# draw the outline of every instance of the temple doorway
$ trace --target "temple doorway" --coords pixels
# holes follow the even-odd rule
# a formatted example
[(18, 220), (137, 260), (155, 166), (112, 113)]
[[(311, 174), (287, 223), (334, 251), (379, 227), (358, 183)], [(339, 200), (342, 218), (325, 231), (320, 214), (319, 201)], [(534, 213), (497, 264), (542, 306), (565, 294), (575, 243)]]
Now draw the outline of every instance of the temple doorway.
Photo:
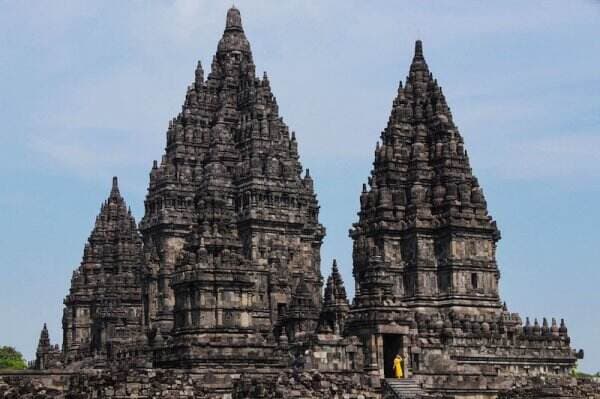
[[(385, 378), (394, 378), (393, 365), (395, 356), (399, 353), (402, 355), (402, 335), (383, 334), (383, 350), (384, 370), (384, 374)], [(404, 368), (406, 359), (403, 358), (403, 366)]]

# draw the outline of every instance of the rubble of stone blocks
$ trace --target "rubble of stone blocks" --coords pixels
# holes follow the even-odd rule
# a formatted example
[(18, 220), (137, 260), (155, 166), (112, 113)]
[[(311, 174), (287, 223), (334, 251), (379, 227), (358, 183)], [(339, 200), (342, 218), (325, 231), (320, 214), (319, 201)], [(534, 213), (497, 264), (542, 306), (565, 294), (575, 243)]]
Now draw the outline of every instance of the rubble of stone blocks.
[(500, 392), (497, 399), (565, 399), (569, 398), (586, 399), (600, 399), (600, 380), (587, 378), (579, 379), (561, 377), (563, 378), (535, 378), (529, 379), (507, 390)]
[(358, 373), (323, 373), (313, 370), (295, 373), (288, 371), (282, 373), (273, 380), (260, 380), (249, 377), (242, 377), (237, 384), (234, 392), (233, 399), (283, 399), (287, 398), (326, 399), (381, 399), (381, 394), (378, 389), (369, 387), (369, 382), (364, 374)]
[(380, 399), (381, 395), (374, 388), (370, 388), (365, 376), (359, 373), (321, 373), (317, 371), (310, 371), (294, 373), (290, 371), (260, 375), (244, 375), (233, 378), (220, 376), (209, 373), (197, 373), (179, 370), (157, 370), (101, 371), (90, 371), (68, 375), (39, 374), (0, 376), (0, 399), (51, 399), (155, 398), (218, 399), (282, 399), (286, 398), (359, 399)]
[(197, 375), (174, 370), (131, 370), (127, 371), (87, 370), (85, 372), (62, 375), (43, 374), (35, 375), (0, 376), (0, 398), (22, 398), (43, 399), (47, 398), (66, 399), (140, 398), (231, 399), (231, 395), (223, 392), (232, 390), (232, 381), (228, 379), (215, 379), (209, 374)]
[(65, 393), (64, 388), (68, 379), (63, 376), (35, 375), (12, 375), (0, 375), (0, 399), (7, 399), (65, 399)]

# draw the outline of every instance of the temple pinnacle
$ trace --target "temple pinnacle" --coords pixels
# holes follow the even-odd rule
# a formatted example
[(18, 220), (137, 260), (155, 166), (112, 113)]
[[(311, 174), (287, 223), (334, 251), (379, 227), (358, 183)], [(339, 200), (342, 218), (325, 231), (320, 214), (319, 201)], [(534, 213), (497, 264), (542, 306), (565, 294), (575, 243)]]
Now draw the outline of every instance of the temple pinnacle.
[(111, 198), (118, 197), (120, 197), (120, 193), (118, 185), (118, 180), (117, 176), (114, 176), (112, 182), (112, 186), (111, 190), (110, 195)]
[(417, 58), (423, 58), (423, 53), (422, 42), (421, 40), (417, 40), (415, 43), (415, 48), (414, 57)]
[[(219, 42), (217, 50), (217, 54), (215, 60), (220, 59), (223, 61), (222, 57), (224, 53), (229, 53), (232, 51), (240, 51), (248, 56), (247, 62), (252, 62), (251, 56), (250, 45), (244, 34), (240, 12), (234, 5), (227, 11), (226, 24), (223, 35), (223, 36)], [(239, 62), (238, 55), (233, 57)]]
[(427, 80), (431, 79), (430, 73), (426, 62), (424, 57), (422, 41), (418, 39), (415, 43), (414, 57), (410, 66), (410, 72), (422, 71), (422, 79)]
[(232, 5), (232, 7), (228, 10), (226, 20), (226, 26), (225, 31), (230, 31), (234, 30), (243, 31), (241, 16), (240, 11), (236, 7)]

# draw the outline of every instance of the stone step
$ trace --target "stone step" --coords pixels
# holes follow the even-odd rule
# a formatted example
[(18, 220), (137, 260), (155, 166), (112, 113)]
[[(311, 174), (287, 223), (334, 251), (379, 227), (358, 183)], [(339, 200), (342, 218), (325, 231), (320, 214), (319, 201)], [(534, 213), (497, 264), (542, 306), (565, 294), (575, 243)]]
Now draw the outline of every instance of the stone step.
[(396, 386), (404, 386), (409, 387), (413, 386), (418, 387), (420, 386), (416, 383), (414, 382), (405, 382), (391, 381), (387, 381), (388, 384)]
[(396, 397), (400, 399), (410, 399), (415, 398), (424, 392), (421, 389), (419, 384), (414, 380), (408, 378), (406, 379), (401, 379), (389, 378), (384, 381), (391, 391), (392, 390)]
[(419, 387), (419, 385), (415, 384), (400, 384), (391, 382), (388, 382), (389, 385), (401, 387), (408, 387), (406, 388), (413, 387)]
[(389, 384), (391, 387), (406, 390), (420, 390), (420, 388), (415, 386), (415, 387), (398, 386), (396, 385)]
[(419, 390), (404, 390), (392, 388), (392, 389), (394, 392), (403, 396), (416, 396), (423, 391)]

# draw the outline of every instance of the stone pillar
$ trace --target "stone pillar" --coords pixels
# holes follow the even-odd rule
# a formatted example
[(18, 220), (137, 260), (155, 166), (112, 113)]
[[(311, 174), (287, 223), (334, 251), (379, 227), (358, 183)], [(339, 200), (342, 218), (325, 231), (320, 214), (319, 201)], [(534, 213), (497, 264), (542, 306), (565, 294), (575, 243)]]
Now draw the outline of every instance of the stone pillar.
[(403, 369), (405, 378), (409, 378), (410, 377), (409, 373), (409, 369), (411, 366), (412, 359), (410, 359), (410, 350), (409, 352), (410, 339), (407, 335), (403, 335), (402, 338), (402, 356), (404, 361), (403, 364)]
[(378, 371), (379, 369), (380, 376), (385, 376), (384, 353), (383, 335), (380, 334), (375, 336), (376, 345), (377, 357)]
[(381, 383), (380, 380), (381, 377), (378, 365), (378, 356), (377, 337), (374, 333), (368, 337), (369, 353), (369, 364), (366, 370), (368, 371), (370, 385), (373, 387), (379, 387)]
[(369, 350), (369, 361), (368, 366), (369, 370), (377, 370), (378, 368), (377, 353), (377, 348), (376, 337), (374, 334), (369, 336), (368, 340)]

